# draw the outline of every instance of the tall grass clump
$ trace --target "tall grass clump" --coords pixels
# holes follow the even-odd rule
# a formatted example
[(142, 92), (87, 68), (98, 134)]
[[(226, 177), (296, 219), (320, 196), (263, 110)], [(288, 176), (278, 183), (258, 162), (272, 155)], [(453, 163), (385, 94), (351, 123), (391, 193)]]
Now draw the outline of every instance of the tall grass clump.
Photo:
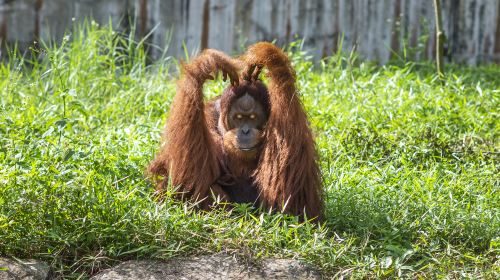
[[(431, 63), (393, 62), (385, 67), (357, 61), (354, 54), (338, 53), (316, 65), (293, 43), (289, 50), (297, 75), (301, 95), (315, 133), (326, 194), (327, 221), (324, 225), (300, 224), (295, 218), (258, 212), (240, 204), (231, 211), (200, 212), (167, 196), (161, 203), (155, 199), (153, 186), (144, 176), (144, 169), (158, 148), (162, 126), (175, 90), (176, 61), (168, 58), (149, 62), (146, 40), (137, 42), (133, 36), (89, 23), (75, 28), (58, 44), (45, 44), (24, 55), (14, 52), (0, 66), (0, 256), (41, 259), (50, 263), (55, 273), (68, 278), (85, 278), (120, 261), (131, 259), (169, 259), (182, 256), (226, 252), (247, 258), (284, 257), (301, 259), (313, 265), (329, 277), (386, 278), (499, 278), (500, 246), (499, 130), (500, 66), (471, 67), (448, 65), (445, 86), (438, 80)], [(225, 84), (216, 80), (205, 87), (210, 96), (221, 92)]]

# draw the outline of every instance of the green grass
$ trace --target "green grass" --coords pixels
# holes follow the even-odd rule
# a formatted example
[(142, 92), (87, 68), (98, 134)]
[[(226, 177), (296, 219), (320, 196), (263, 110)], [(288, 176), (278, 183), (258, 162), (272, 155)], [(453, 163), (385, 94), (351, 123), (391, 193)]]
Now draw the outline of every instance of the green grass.
[[(149, 64), (142, 44), (135, 43), (132, 37), (117, 36), (112, 30), (89, 26), (75, 30), (59, 46), (49, 46), (25, 58), (13, 55), (0, 65), (0, 255), (38, 258), (50, 262), (55, 270), (69, 278), (85, 277), (122, 260), (142, 258), (169, 259), (174, 257), (223, 251), (254, 259), (271, 256), (301, 259), (314, 265), (328, 276), (363, 278), (500, 278), (500, 161), (499, 136), (500, 66), (471, 67), (448, 65), (446, 85), (442, 85), (436, 78), (432, 64), (398, 61), (383, 67), (357, 61), (354, 57), (338, 54), (315, 66), (302, 51), (292, 47), (291, 56), (298, 73), (298, 84), (316, 136), (327, 197), (327, 223), (320, 227), (299, 223), (292, 217), (257, 213), (242, 205), (230, 213), (222, 211), (203, 213), (168, 197), (161, 203), (155, 201), (152, 184), (144, 178), (144, 170), (159, 146), (161, 130), (175, 90), (176, 61), (166, 58)], [(216, 80), (205, 87), (212, 95), (220, 92), (226, 84)]]

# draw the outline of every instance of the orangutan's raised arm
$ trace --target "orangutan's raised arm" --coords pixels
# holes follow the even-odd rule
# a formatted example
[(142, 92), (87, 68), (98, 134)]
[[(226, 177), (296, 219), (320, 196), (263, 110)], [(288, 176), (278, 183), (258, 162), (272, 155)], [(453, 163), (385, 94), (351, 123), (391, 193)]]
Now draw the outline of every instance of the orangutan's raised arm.
[(295, 73), (287, 56), (281, 49), (270, 43), (262, 42), (251, 46), (240, 59), (248, 66), (243, 73), (243, 79), (255, 79), (262, 68), (267, 68), (267, 76), (269, 77), (270, 115), (264, 132), (265, 138), (259, 164), (255, 174), (255, 179), (260, 192), (262, 202), (268, 207), (274, 207), (283, 212), (298, 215), (306, 214), (308, 218), (322, 218), (323, 211), (321, 179), (319, 168), (317, 164), (317, 155), (312, 133), (308, 125), (306, 114), (300, 101), (295, 83)]
[(218, 51), (212, 50), (205, 50), (190, 62), (182, 65), (181, 76), (177, 84), (177, 92), (172, 104), (164, 135), (164, 145), (155, 159), (149, 166), (149, 173), (154, 176), (161, 176), (158, 187), (162, 191), (170, 182), (174, 186), (179, 187), (179, 191), (185, 193), (186, 197), (195, 200), (202, 199), (210, 195), (210, 187), (220, 175), (220, 168), (217, 156), (217, 147), (212, 138), (209, 130), (204, 112), (203, 85), (207, 79), (213, 79), (218, 72), (222, 72), (224, 80), (228, 75), (233, 85), (238, 84), (238, 73), (233, 59)]

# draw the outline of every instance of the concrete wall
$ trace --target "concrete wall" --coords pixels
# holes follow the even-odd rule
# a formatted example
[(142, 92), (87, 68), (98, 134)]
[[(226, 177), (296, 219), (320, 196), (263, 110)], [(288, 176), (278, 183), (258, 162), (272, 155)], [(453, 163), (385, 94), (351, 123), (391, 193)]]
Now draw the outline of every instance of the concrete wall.
[[(183, 41), (192, 53), (204, 47), (216, 48), (230, 53), (241, 51), (241, 47), (260, 40), (277, 40), (280, 44), (305, 37), (305, 47), (317, 57), (325, 56), (337, 51), (339, 40), (343, 38), (342, 48), (346, 51), (354, 49), (364, 58), (385, 63), (395, 54), (402, 55), (403, 45), (414, 60), (432, 57), (434, 49), (434, 17), (432, 0), (99, 0), (0, 0), (0, 40), (9, 43), (17, 41), (22, 45), (30, 44), (35, 38), (59, 40), (67, 29), (75, 22), (91, 15), (98, 23), (106, 24), (111, 17), (116, 28), (128, 29), (130, 25), (128, 18), (137, 18), (137, 34), (144, 35), (154, 30), (149, 42), (159, 46), (169, 45), (168, 54), (178, 57), (183, 57)], [(455, 61), (473, 64), (481, 62), (500, 62), (500, 0), (443, 0), (444, 29), (448, 37), (448, 57)]]

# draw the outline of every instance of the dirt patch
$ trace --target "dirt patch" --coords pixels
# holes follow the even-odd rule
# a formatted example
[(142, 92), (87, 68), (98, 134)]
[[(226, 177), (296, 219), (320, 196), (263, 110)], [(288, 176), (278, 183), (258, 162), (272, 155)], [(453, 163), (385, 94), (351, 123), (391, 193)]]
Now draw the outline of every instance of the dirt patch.
[(320, 273), (300, 261), (287, 259), (267, 259), (254, 263), (242, 261), (228, 255), (215, 255), (213, 256), (204, 256), (181, 260), (174, 260), (166, 262), (150, 261), (129, 261), (122, 263), (115, 267), (104, 271), (91, 278), (93, 280), (106, 280), (110, 279), (119, 280), (146, 279), (150, 280), (169, 279), (243, 279), (321, 279)]

